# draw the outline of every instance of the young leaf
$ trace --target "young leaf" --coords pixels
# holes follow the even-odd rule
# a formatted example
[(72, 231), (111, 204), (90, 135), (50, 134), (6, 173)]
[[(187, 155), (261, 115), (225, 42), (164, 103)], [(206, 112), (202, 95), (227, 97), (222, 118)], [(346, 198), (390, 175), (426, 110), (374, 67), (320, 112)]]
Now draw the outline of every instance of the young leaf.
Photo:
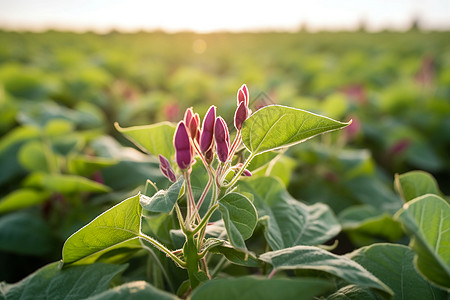
[(226, 195), (219, 200), (219, 209), (222, 214), (228, 236), (232, 245), (241, 249), (246, 249), (245, 240), (251, 237), (256, 226), (257, 222), (257, 213), (255, 208), (252, 203), (248, 198), (241, 194), (232, 192)]
[(88, 224), (76, 232), (66, 240), (63, 249), (63, 260), (64, 264), (80, 264), (93, 263), (104, 254), (112, 250), (122, 249), (130, 251), (142, 248), (139, 240), (141, 221), (141, 213), (142, 209), (139, 202), (139, 194), (121, 202), (100, 215)]
[(43, 191), (36, 191), (38, 190), (23, 188), (25, 189), (19, 189), (7, 195), (0, 200), (0, 214), (11, 211), (39, 204), (45, 201), (50, 197), (50, 193)]
[(412, 237), (410, 245), (414, 250), (416, 254), (415, 263), (420, 273), (433, 283), (441, 287), (450, 289), (450, 205), (444, 200), (437, 195), (428, 194), (409, 201), (403, 207), (394, 217), (403, 224), (406, 232)]
[(271, 248), (277, 250), (298, 245), (317, 245), (327, 241), (335, 236), (339, 233), (341, 228), (335, 216), (328, 206), (320, 203), (308, 206), (300, 202), (293, 198), (288, 193), (280, 181), (270, 177), (261, 177), (240, 183), (239, 188), (241, 192), (248, 192), (254, 195), (254, 203), (258, 210), (258, 215), (261, 217), (267, 216), (262, 221), (265, 226), (264, 234), (268, 243)]
[(252, 253), (240, 251), (228, 244), (223, 244), (225, 245), (220, 245), (211, 249), (210, 252), (223, 254), (229, 261), (235, 264), (248, 267), (261, 267), (261, 263)]
[(395, 177), (395, 185), (396, 189), (401, 196), (404, 202), (407, 202), (417, 197), (422, 196), (426, 194), (434, 194), (440, 196), (441, 194), (439, 190), (438, 185), (435, 179), (429, 173), (422, 171), (412, 171), (400, 175), (396, 174)]
[(144, 281), (132, 281), (113, 288), (89, 298), (91, 300), (111, 300), (134, 299), (148, 299), (169, 300), (173, 300), (180, 299), (176, 297), (176, 296), (156, 288)]
[(184, 182), (184, 177), (180, 176), (177, 181), (170, 186), (168, 190), (160, 190), (151, 197), (145, 196), (147, 195), (140, 194), (140, 203), (142, 207), (146, 210), (153, 212), (164, 212), (169, 213), (173, 208), (179, 196)]
[(358, 263), (382, 281), (394, 291), (394, 299), (446, 299), (448, 293), (433, 286), (418, 273), (414, 267), (413, 259), (415, 254), (409, 247), (396, 244), (384, 244), (376, 244), (359, 249), (346, 256)]
[(319, 134), (339, 129), (351, 124), (351, 121), (347, 123), (340, 122), (329, 118), (298, 109), (277, 105), (269, 105), (258, 110), (245, 121), (242, 128), (242, 140), (247, 149), (254, 155), (268, 151), (291, 146), (302, 142)]
[(113, 265), (97, 263), (92, 265), (76, 266), (65, 269), (59, 269), (59, 263), (56, 262), (43, 267), (16, 284), (10, 284), (0, 283), (0, 295), (2, 295), (7, 299), (35, 299), (39, 298), (50, 299), (84, 299), (102, 292), (108, 289), (113, 278), (124, 271), (128, 265)]
[(162, 122), (156, 124), (144, 126), (136, 126), (125, 128), (120, 127), (118, 123), (114, 124), (117, 130), (125, 135), (134, 143), (143, 150), (152, 154), (156, 156), (160, 154), (169, 159), (172, 158), (175, 152), (172, 142), (172, 138), (174, 134), (175, 130), (174, 124), (167, 122)]
[(272, 265), (277, 270), (316, 270), (331, 274), (340, 278), (350, 283), (359, 285), (364, 287), (375, 288), (385, 293), (392, 294), (390, 288), (383, 283), (360, 265), (346, 257), (333, 254), (320, 248), (309, 246), (297, 246), (270, 252), (262, 254), (259, 259)]
[(244, 300), (263, 299), (292, 299), (305, 300), (314, 299), (314, 296), (322, 294), (331, 288), (331, 283), (322, 279), (302, 278), (274, 278), (270, 279), (254, 276), (245, 276), (236, 278), (225, 278), (212, 280), (207, 282), (194, 290), (191, 299), (193, 300), (214, 299), (219, 300), (240, 299)]
[(75, 175), (55, 174), (40, 173), (36, 172), (29, 175), (25, 180), (24, 185), (25, 187), (40, 188), (53, 192), (58, 192), (64, 194), (68, 194), (84, 192), (109, 192), (111, 189), (107, 186), (94, 181), (88, 179), (84, 177)]

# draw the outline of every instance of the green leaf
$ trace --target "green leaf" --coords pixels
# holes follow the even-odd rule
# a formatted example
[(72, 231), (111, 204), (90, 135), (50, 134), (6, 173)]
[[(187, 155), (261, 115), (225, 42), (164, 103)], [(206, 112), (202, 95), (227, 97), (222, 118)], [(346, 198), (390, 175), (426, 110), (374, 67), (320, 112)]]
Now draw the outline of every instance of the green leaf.
[(258, 217), (256, 210), (252, 203), (248, 198), (241, 194), (232, 192), (226, 195), (219, 200), (219, 209), (222, 214), (229, 239), (232, 245), (241, 249), (246, 249), (245, 240), (251, 237), (256, 226)]
[(120, 127), (118, 123), (115, 123), (115, 126), (118, 131), (124, 134), (134, 143), (143, 150), (157, 156), (159, 153), (169, 159), (174, 155), (175, 151), (172, 143), (173, 137), (175, 130), (175, 125), (171, 123), (167, 122), (162, 122), (156, 124), (144, 126), (136, 126), (125, 128)]
[(346, 256), (358, 263), (382, 281), (394, 291), (394, 299), (447, 299), (447, 293), (434, 287), (417, 272), (413, 264), (414, 252), (410, 248), (402, 245), (394, 244), (376, 244), (359, 249)]
[(407, 202), (413, 199), (426, 194), (434, 194), (440, 196), (441, 194), (437, 183), (433, 176), (426, 172), (422, 171), (412, 171), (400, 175), (396, 174), (395, 177), (395, 186), (398, 192), (401, 196), (404, 202)]
[(309, 246), (296, 246), (290, 248), (269, 252), (262, 254), (259, 259), (272, 265), (277, 270), (315, 270), (331, 274), (340, 278), (351, 284), (356, 284), (365, 287), (374, 288), (386, 293), (393, 294), (389, 287), (388, 287), (378, 279), (357, 263), (346, 257), (333, 254), (320, 248)]
[(69, 172), (73, 174), (84, 176), (91, 176), (95, 172), (103, 168), (107, 167), (112, 166), (118, 163), (118, 161), (114, 159), (111, 159), (99, 157), (92, 157), (86, 156), (76, 155), (74, 156), (70, 156), (67, 161), (68, 167)]
[(56, 155), (52, 152), (50, 148), (45, 146), (42, 142), (38, 141), (30, 141), (23, 145), (20, 150), (18, 154), (18, 160), (22, 166), (30, 171), (36, 171), (51, 172), (52, 170), (51, 166), (57, 167), (57, 159)]
[(330, 295), (325, 299), (330, 300), (381, 300), (385, 299), (385, 298), (371, 290), (372, 289), (365, 288), (355, 285), (349, 285), (345, 286), (334, 293)]
[(31, 189), (23, 188), (25, 189), (19, 189), (7, 195), (1, 199), (0, 204), (0, 214), (20, 209), (39, 204), (45, 201), (50, 197), (50, 193), (43, 191), (39, 191)]
[(121, 300), (125, 299), (142, 300), (154, 299), (163, 300), (170, 300), (179, 299), (179, 298), (171, 294), (161, 290), (159, 290), (148, 283), (144, 281), (133, 281), (113, 288), (89, 298), (91, 300)]
[(45, 255), (51, 252), (51, 251), (55, 245), (55, 241), (50, 228), (46, 222), (39, 216), (36, 216), (27, 212), (19, 211), (20, 212), (11, 213), (0, 218), (0, 250), (26, 255), (36, 256)]
[(214, 299), (219, 300), (240, 299), (244, 300), (265, 299), (296, 299), (300, 300), (305, 299), (309, 300), (325, 292), (331, 288), (331, 284), (327, 281), (321, 279), (303, 278), (301, 279), (297, 278), (293, 279), (289, 278), (274, 278), (270, 279), (254, 276), (243, 276), (245, 277), (215, 279), (207, 282), (194, 290), (191, 299), (195, 300)]
[(229, 261), (235, 264), (248, 267), (261, 267), (261, 263), (252, 253), (240, 251), (228, 244), (223, 244), (225, 245), (220, 245), (211, 249), (210, 252), (223, 254)]
[(113, 250), (120, 253), (122, 251), (135, 251), (142, 248), (139, 238), (141, 223), (141, 213), (142, 209), (139, 203), (139, 194), (123, 201), (106, 211), (68, 238), (65, 243), (63, 249), (63, 260), (64, 264), (85, 264), (94, 262), (107, 252)]
[(403, 231), (399, 222), (393, 220), (392, 216), (387, 213), (384, 213), (373, 207), (368, 205), (355, 205), (343, 210), (339, 215), (339, 221), (342, 225), (342, 229), (347, 233), (352, 240), (352, 242), (359, 246), (367, 245), (376, 242), (388, 240), (394, 242), (400, 239), (403, 235)]
[(114, 277), (123, 272), (127, 267), (127, 265), (113, 265), (96, 263), (91, 265), (77, 266), (61, 270), (58, 261), (43, 267), (30, 275), (18, 283), (10, 284), (0, 283), (0, 294), (6, 299), (83, 299), (100, 293), (108, 289)]
[(107, 186), (104, 185), (80, 176), (74, 175), (52, 174), (41, 173), (33, 173), (27, 177), (24, 183), (24, 187), (37, 188), (41, 188), (51, 192), (58, 192), (64, 194), (70, 194), (84, 192), (109, 192), (111, 189)]
[(170, 186), (168, 190), (160, 190), (151, 197), (145, 196), (147, 195), (140, 194), (140, 203), (142, 207), (146, 210), (153, 212), (164, 212), (169, 213), (173, 208), (180, 195), (180, 192), (184, 183), (184, 179), (183, 176), (180, 176), (177, 181)]
[(341, 228), (335, 216), (328, 206), (320, 203), (308, 206), (294, 199), (286, 190), (280, 181), (270, 177), (261, 177), (240, 183), (239, 188), (241, 192), (248, 192), (254, 195), (254, 203), (265, 227), (264, 235), (271, 248), (277, 250), (298, 245), (317, 245), (325, 242), (337, 235)]
[(411, 241), (410, 245), (414, 250), (416, 254), (415, 263), (420, 273), (433, 283), (444, 288), (450, 289), (450, 205), (444, 200), (437, 195), (428, 194), (409, 201), (403, 207), (394, 217), (403, 224), (406, 231), (411, 237)]
[(261, 108), (257, 111), (244, 122), (242, 130), (242, 140), (247, 149), (254, 155), (268, 151), (291, 146), (302, 142), (319, 134), (339, 129), (348, 125), (352, 122), (344, 123), (322, 116), (298, 109), (277, 105), (272, 105)]

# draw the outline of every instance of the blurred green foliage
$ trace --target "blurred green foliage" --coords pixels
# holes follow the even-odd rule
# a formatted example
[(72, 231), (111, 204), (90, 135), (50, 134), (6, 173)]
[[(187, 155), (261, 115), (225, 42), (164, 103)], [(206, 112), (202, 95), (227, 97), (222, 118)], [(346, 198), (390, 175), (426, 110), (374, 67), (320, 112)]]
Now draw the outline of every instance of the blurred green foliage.
[[(126, 34), (114, 32), (107, 34), (55, 32), (33, 33), (0, 31), (0, 266), (0, 280), (16, 281), (46, 263), (60, 259), (61, 244), (69, 235), (108, 207), (142, 189), (148, 178), (161, 188), (168, 186), (154, 156), (143, 154), (117, 132), (113, 125), (115, 121), (124, 127), (180, 120), (187, 107), (192, 106), (202, 116), (210, 105), (219, 106), (218, 114), (231, 121), (236, 106), (235, 93), (243, 82), (249, 86), (252, 110), (268, 104), (277, 103), (311, 111), (344, 121), (354, 120), (343, 132), (324, 136), (281, 153), (270, 165), (261, 165), (255, 174), (277, 176), (294, 198), (307, 202), (328, 204), (337, 216), (348, 241), (335, 250), (344, 252), (379, 241), (402, 241), (400, 225), (391, 218), (403, 203), (393, 189), (394, 174), (419, 169), (433, 173), (444, 195), (450, 193), (450, 85), (450, 32), (311, 33), (218, 33), (212, 34), (145, 32)], [(17, 230), (13, 237), (8, 231), (20, 225), (31, 230)], [(36, 241), (28, 241), (31, 235)]]

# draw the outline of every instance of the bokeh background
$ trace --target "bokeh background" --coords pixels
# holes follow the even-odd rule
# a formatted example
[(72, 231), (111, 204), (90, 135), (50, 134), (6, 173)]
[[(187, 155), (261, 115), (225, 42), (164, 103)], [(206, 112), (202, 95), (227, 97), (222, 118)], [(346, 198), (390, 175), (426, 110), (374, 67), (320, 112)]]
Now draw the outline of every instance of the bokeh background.
[[(209, 1), (58, 1), (0, 0), (0, 281), (15, 282), (44, 264), (61, 259), (62, 244), (68, 236), (107, 208), (142, 189), (148, 178), (160, 186), (166, 185), (154, 156), (143, 153), (119, 134), (113, 124), (117, 122), (124, 127), (150, 124), (166, 120), (176, 122), (181, 119), (186, 108), (192, 106), (202, 116), (210, 105), (216, 105), (219, 113), (232, 124), (237, 89), (244, 83), (248, 84), (253, 111), (267, 104), (283, 104), (319, 113), (343, 121), (353, 119), (352, 125), (343, 131), (311, 140), (280, 155), (275, 164), (259, 171), (279, 178), (295, 198), (309, 203), (320, 202), (328, 204), (342, 221), (355, 206), (365, 205), (372, 217), (381, 222), (393, 222), (389, 217), (397, 208), (391, 206), (399, 199), (392, 184), (395, 174), (413, 170), (423, 170), (434, 175), (444, 195), (450, 193), (450, 2), (446, 1), (272, 1), (229, 1), (217, 4)], [(377, 241), (394, 241), (401, 238), (401, 232), (385, 232), (382, 228), (375, 232), (346, 231), (341, 238), (345, 240), (343, 252)]]

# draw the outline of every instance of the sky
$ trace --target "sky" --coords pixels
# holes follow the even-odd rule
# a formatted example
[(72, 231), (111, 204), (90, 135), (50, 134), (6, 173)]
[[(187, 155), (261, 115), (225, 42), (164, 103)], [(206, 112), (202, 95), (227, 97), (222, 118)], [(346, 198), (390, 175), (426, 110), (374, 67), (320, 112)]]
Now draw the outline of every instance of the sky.
[(312, 31), (326, 29), (330, 30), (353, 29), (363, 22), (369, 30), (381, 30), (386, 28), (402, 30), (409, 28), (413, 19), (418, 18), (422, 27), (429, 29), (450, 29), (450, 0), (297, 0), (255, 1), (235, 0), (223, 1), (193, 0), (189, 1), (175, 0), (155, 1), (147, 0), (0, 0), (0, 27), (15, 30), (35, 30), (58, 29), (82, 31), (89, 30), (104, 32), (114, 29), (125, 31), (148, 30), (160, 29), (171, 32), (185, 30), (190, 30), (204, 33), (216, 31), (287, 30), (296, 30), (302, 25), (306, 24), (307, 28)]

